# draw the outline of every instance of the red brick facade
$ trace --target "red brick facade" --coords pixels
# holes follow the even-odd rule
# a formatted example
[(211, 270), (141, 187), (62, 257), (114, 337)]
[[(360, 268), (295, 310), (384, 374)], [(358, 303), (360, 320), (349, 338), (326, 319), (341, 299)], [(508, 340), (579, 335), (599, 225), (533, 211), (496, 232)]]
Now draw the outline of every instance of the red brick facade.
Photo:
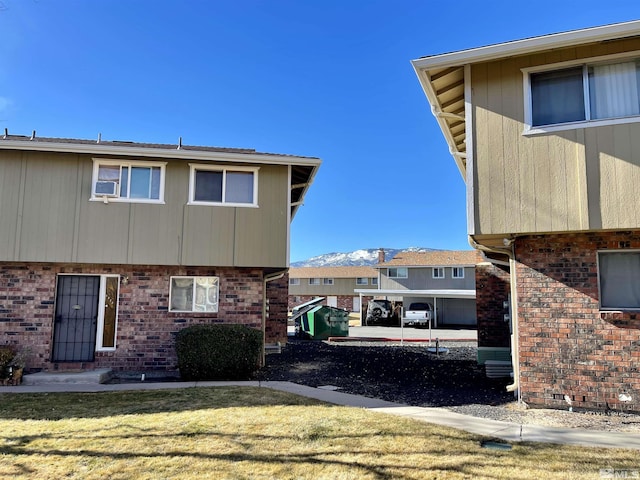
[(640, 231), (518, 237), (515, 244), (519, 326), (520, 390), (524, 402), (533, 405), (569, 408), (565, 396), (570, 400), (574, 408), (640, 410), (640, 312), (600, 312), (599, 302), (597, 251), (617, 249), (640, 249)]
[[(177, 362), (174, 347), (174, 334), (182, 328), (197, 323), (234, 323), (262, 329), (264, 274), (260, 268), (229, 268), (110, 265), (32, 264), (6, 263), (0, 266), (0, 342), (26, 347), (30, 350), (27, 368), (34, 370), (49, 370), (66, 366), (51, 363), (54, 313), (57, 275), (62, 273), (89, 274), (117, 274), (128, 279), (127, 283), (120, 283), (115, 351), (96, 352), (95, 361), (77, 367), (86, 368), (111, 368), (117, 370), (174, 370)], [(219, 311), (214, 314), (169, 312), (169, 279), (171, 275), (219, 276)], [(286, 314), (288, 278), (285, 274), (284, 278), (267, 283), (268, 319), (266, 327), (266, 343), (286, 342)]]
[(491, 347), (506, 348), (510, 347), (510, 323), (504, 319), (504, 314), (508, 312), (504, 307), (504, 302), (508, 301), (510, 289), (510, 275), (507, 267), (486, 263), (481, 263), (476, 265), (475, 271), (476, 275), (476, 307), (477, 327), (478, 347)]

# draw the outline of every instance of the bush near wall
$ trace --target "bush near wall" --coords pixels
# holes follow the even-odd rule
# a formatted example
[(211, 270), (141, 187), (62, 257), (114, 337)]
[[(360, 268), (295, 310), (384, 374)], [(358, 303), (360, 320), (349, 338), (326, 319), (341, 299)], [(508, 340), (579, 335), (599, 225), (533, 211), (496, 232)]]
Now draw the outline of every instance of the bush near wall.
[(181, 377), (185, 380), (234, 380), (247, 379), (258, 369), (263, 345), (262, 334), (259, 330), (242, 325), (217, 325), (194, 325), (181, 330), (176, 336), (176, 350)]

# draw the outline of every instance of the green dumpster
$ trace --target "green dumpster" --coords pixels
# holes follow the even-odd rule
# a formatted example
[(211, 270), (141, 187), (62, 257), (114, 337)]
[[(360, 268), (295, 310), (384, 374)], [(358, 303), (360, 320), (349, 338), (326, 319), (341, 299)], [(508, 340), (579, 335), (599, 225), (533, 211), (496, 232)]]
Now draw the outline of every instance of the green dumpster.
[(315, 340), (323, 340), (333, 336), (348, 336), (349, 326), (349, 312), (346, 310), (328, 306), (316, 305), (300, 316), (296, 321), (299, 322), (299, 330), (296, 328), (300, 335), (308, 337)]

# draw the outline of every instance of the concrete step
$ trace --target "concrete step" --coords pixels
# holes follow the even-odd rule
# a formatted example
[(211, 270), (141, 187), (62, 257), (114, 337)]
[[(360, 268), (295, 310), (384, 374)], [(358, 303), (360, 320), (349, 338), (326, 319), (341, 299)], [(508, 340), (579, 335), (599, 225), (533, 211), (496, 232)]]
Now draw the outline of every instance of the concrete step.
[(65, 384), (100, 384), (108, 382), (113, 376), (111, 369), (96, 369), (77, 372), (40, 372), (32, 374), (23, 375), (22, 385), (42, 385)]

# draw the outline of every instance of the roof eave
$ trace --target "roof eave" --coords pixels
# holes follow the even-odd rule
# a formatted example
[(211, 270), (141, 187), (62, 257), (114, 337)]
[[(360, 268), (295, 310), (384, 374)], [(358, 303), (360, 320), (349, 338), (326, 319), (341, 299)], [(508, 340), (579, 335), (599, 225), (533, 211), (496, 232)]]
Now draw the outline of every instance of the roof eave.
[(134, 146), (116, 146), (98, 143), (90, 144), (59, 142), (40, 142), (29, 140), (0, 140), (0, 150), (42, 151), (64, 153), (76, 153), (96, 155), (125, 156), (151, 157), (173, 159), (245, 163), (288, 165), (307, 165), (319, 167), (321, 160), (313, 157), (302, 157), (276, 154), (250, 153), (222, 152), (191, 149), (170, 149)]
[(487, 61), (513, 56), (527, 54), (546, 49), (567, 47), (581, 44), (635, 36), (640, 35), (640, 20), (583, 29), (547, 35), (497, 44), (454, 52), (420, 58), (412, 61), (415, 70), (422, 69), (443, 68)]

